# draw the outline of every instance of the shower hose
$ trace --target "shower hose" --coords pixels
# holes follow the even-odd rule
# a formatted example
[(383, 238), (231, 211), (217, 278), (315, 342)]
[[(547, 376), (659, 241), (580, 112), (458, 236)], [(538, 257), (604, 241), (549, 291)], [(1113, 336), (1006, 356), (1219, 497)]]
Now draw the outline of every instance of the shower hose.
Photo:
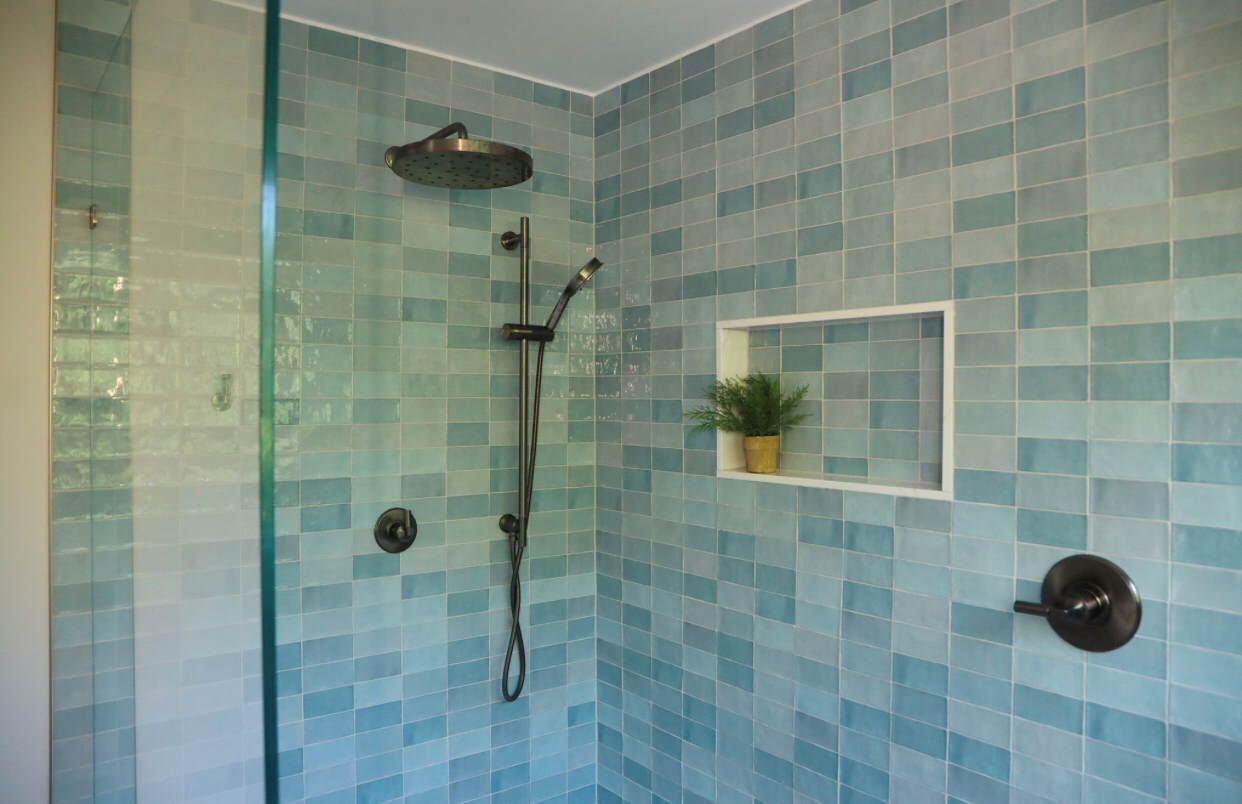
[[(525, 498), (519, 501), (519, 518), (517, 531), (509, 534), (509, 545), (511, 569), (510, 593), (511, 629), (502, 673), (502, 693), (506, 701), (513, 702), (520, 696), (525, 682), (527, 666), (525, 646), (520, 622), (521, 594), (520, 567), (526, 544), (527, 525), (530, 513), (537, 452), (542, 378), (545, 343), (540, 341), (536, 363), (536, 374), (531, 422), (530, 443), (527, 465), (518, 468), (526, 475)], [(516, 653), (519, 668), (516, 682), (510, 690), (511, 666)], [(527, 404), (524, 398), (522, 404)]]

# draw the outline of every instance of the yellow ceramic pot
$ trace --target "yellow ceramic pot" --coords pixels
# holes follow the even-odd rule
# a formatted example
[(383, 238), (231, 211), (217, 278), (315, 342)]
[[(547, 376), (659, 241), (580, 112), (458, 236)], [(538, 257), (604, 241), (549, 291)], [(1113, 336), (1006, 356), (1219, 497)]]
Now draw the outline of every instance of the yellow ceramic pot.
[(777, 466), (777, 459), (780, 443), (780, 435), (775, 436), (750, 436), (744, 437), (744, 446), (746, 458), (747, 471), (751, 473), (775, 473)]

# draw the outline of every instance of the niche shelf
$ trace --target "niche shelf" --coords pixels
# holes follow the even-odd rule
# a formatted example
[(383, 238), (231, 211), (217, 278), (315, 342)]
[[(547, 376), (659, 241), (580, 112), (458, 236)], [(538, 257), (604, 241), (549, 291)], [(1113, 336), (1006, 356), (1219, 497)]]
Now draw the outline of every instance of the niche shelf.
[(741, 434), (717, 432), (717, 476), (740, 480), (890, 494), (931, 499), (953, 499), (954, 310), (952, 301), (927, 303), (718, 321), (717, 326), (717, 378), (736, 378), (755, 371), (780, 375), (786, 390), (806, 384), (812, 387), (803, 408), (813, 414), (809, 421), (784, 435), (776, 474), (747, 473)]

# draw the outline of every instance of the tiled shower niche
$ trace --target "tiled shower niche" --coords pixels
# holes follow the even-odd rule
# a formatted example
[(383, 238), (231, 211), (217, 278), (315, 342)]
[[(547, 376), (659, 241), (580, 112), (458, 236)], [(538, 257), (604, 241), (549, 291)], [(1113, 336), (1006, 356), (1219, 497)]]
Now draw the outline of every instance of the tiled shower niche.
[(801, 485), (879, 490), (897, 494), (938, 497), (947, 495), (946, 478), (951, 477), (951, 432), (946, 439), (946, 406), (951, 413), (951, 379), (946, 396), (946, 368), (951, 374), (952, 346), (946, 355), (946, 325), (952, 329), (952, 313), (945, 304), (887, 307), (860, 315), (860, 311), (724, 321), (718, 325), (720, 341), (720, 376), (741, 376), (757, 372), (778, 376), (787, 394), (805, 385), (809, 389), (801, 408), (809, 417), (783, 435), (777, 474), (768, 476), (745, 473), (740, 435), (719, 434), (718, 475)]

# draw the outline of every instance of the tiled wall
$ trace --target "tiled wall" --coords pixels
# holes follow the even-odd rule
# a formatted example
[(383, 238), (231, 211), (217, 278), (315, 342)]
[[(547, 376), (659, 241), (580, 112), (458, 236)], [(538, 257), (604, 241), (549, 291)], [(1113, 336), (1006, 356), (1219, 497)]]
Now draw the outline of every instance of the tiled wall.
[[(1242, 6), (1232, 0), (815, 0), (596, 97), (596, 246), (621, 282), (598, 293), (599, 797), (604, 802), (1184, 802), (1242, 801), (1242, 446), (1242, 339), (1238, 338), (1242, 256)], [(691, 433), (681, 416), (714, 372), (714, 320), (952, 298), (957, 309), (956, 498), (952, 503), (715, 480), (711, 437)], [(1145, 600), (1140, 636), (1119, 652), (1087, 655), (1056, 639), (1043, 621), (1010, 613), (1014, 597), (1034, 599), (1045, 570), (1062, 555), (1086, 551), (1110, 556), (1132, 573)]]
[[(816, 0), (593, 99), (297, 24), (284, 25), (280, 160), (279, 522), (281, 766), (287, 800), (617, 801), (1210, 802), (1242, 799), (1242, 457), (1242, 352), (1236, 311), (1242, 298), (1242, 8), (1233, 0)], [(128, 48), (115, 48), (129, 8), (103, 0), (61, 3), (56, 286), (54, 705), (56, 801), (128, 801), (144, 778), (160, 800), (229, 795), (254, 784), (255, 653), (243, 644), (253, 619), (251, 423), (253, 301), (236, 248), (253, 250), (254, 199), (240, 173), (255, 169), (257, 15), (199, 0), (150, 36), (166, 44), (132, 98), (149, 102), (145, 166), (129, 164)], [(713, 374), (715, 320), (952, 298), (957, 308), (957, 498), (951, 503), (715, 480), (712, 434), (692, 434), (681, 416)], [(532, 674), (519, 704), (497, 702), (508, 572), (494, 520), (514, 506), (516, 357), (495, 331), (516, 313), (516, 263), (495, 235), (533, 216), (536, 306), (542, 311), (594, 245), (608, 266), (576, 302), (551, 353), (525, 599)], [(1043, 623), (1008, 612), (1059, 556), (1084, 550), (1110, 556), (1130, 570), (1145, 598), (1143, 629), (1123, 651), (1087, 656), (1056, 640)], [(451, 120), (534, 152), (534, 182), (492, 193), (430, 191), (401, 183), (378, 164), (385, 147), (418, 138)], [(378, 553), (369, 533), (376, 513), (400, 503), (420, 518), (420, 541), (400, 558)], [(146, 182), (147, 287), (129, 291), (129, 179)], [(204, 410), (205, 388), (224, 366), (237, 366), (239, 407), (225, 423)], [(161, 73), (184, 57), (228, 86), (196, 97)], [(179, 417), (176, 447), (153, 428), (131, 447), (136, 398), (146, 397), (148, 425)], [(138, 466), (151, 507), (147, 564), (137, 551)], [(160, 347), (185, 335), (179, 372), (152, 370)], [(82, 208), (94, 198), (115, 206), (91, 239)], [(135, 727), (135, 672), (150, 706)], [(181, 239), (172, 256), (155, 254), (171, 225)], [(145, 380), (133, 372), (133, 346), (144, 349)]]
[(834, 477), (843, 481), (941, 488), (941, 440), (943, 353), (943, 315), (913, 316), (887, 320), (789, 325), (750, 329), (749, 370), (780, 376), (784, 392), (791, 393), (804, 385), (808, 390), (801, 409), (809, 417), (782, 437), (780, 471)]
[[(502, 702), (499, 680), (509, 630), (507, 549), (497, 518), (516, 509), (517, 348), (498, 338), (499, 325), (518, 318), (518, 254), (499, 247), (499, 234), (531, 217), (534, 319), (541, 320), (575, 268), (592, 254), (592, 99), (514, 77), (288, 21), (282, 27), (278, 216), (278, 614), (281, 789), (283, 801), (586, 801), (594, 797), (594, 350), (591, 293), (577, 296), (547, 354), (534, 507), (524, 572), (523, 620), (530, 664), (525, 691), (516, 703)], [(529, 148), (536, 170), (532, 182), (496, 191), (446, 191), (405, 183), (382, 164), (386, 148), (422, 138), (452, 121), (464, 122), (471, 135)], [(372, 536), (376, 517), (391, 506), (410, 507), (418, 521), (417, 543), (400, 556), (381, 553)]]

